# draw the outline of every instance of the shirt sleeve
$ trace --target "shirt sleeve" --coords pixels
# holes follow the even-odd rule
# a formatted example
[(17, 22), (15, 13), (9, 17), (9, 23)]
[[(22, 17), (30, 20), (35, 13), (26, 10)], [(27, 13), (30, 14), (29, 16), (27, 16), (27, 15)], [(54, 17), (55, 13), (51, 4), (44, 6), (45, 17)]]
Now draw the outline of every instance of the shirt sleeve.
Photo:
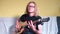
[(26, 14), (22, 15), (19, 19), (19, 21), (24, 22), (26, 21)]

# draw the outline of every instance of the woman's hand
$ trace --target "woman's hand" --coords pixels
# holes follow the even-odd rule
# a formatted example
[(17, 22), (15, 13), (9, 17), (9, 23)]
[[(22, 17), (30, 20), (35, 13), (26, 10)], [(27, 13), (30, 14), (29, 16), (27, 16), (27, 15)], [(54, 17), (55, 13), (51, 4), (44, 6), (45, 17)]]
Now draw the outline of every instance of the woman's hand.
[(19, 29), (20, 31), (20, 25), (18, 19), (16, 22), (16, 26), (15, 30), (17, 33)]
[(34, 32), (36, 30), (36, 26), (34, 25), (33, 24), (32, 20), (30, 21), (28, 21), (28, 25)]
[(37, 30), (35, 25), (33, 25), (32, 19), (31, 21), (28, 21), (28, 26), (37, 34), (42, 34), (42, 25), (40, 23), (38, 26), (38, 30)]

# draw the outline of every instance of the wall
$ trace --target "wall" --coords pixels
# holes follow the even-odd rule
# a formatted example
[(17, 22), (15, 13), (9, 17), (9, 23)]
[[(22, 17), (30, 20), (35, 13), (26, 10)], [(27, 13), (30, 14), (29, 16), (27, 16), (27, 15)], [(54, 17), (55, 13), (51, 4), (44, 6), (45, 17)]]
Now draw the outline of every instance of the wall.
[[(24, 14), (27, 3), (31, 1), (31, 0), (0, 0), (0, 17), (13, 17), (22, 16), (20, 15)], [(44, 16), (60, 16), (60, 0), (32, 0), (35, 1), (36, 2), (39, 8), (39, 15)]]

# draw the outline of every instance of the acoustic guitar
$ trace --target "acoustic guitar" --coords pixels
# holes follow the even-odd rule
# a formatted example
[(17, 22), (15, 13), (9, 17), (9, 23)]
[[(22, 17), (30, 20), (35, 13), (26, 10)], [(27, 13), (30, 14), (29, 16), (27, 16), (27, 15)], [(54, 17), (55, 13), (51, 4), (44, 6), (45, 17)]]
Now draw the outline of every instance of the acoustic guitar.
[[(25, 26), (27, 26), (27, 21), (23, 22), (20, 22), (20, 29), (17, 33), (17, 34), (21, 34), (25, 29)], [(33, 24), (35, 24), (40, 21), (43, 23), (43, 22), (47, 22), (51, 19), (49, 17), (47, 18), (40, 19), (33, 21)]]

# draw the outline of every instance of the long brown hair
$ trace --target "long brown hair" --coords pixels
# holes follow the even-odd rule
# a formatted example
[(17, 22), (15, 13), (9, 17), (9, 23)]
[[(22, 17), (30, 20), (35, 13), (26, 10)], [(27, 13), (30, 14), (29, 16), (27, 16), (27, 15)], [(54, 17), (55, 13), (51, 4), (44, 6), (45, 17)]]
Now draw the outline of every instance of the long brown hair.
[(37, 8), (37, 4), (33, 1), (32, 1), (28, 3), (26, 9), (26, 14), (29, 14), (28, 9), (29, 4), (32, 3), (35, 5), (35, 16), (39, 15), (38, 14)]

